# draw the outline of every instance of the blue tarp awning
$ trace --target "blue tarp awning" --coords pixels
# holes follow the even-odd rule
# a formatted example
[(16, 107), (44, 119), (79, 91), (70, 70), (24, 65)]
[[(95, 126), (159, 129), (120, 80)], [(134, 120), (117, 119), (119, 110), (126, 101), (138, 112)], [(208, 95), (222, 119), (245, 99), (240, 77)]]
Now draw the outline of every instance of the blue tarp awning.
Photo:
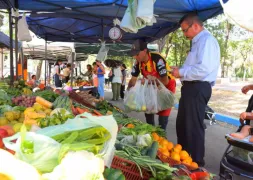
[[(49, 0), (19, 0), (19, 9), (30, 11), (31, 15), (27, 19), (30, 30), (40, 37), (49, 41), (81, 42), (92, 43), (99, 43), (99, 39), (101, 39), (103, 34), (104, 38), (107, 43), (112, 42), (108, 36), (109, 29), (113, 26), (113, 19), (117, 17), (121, 20), (127, 7), (127, 0)], [(219, 0), (156, 0), (154, 8), (154, 14), (157, 15), (157, 22), (152, 26), (148, 26), (139, 30), (137, 34), (127, 33), (123, 33), (122, 43), (132, 43), (135, 39), (140, 38), (146, 39), (149, 42), (162, 37), (175, 30), (179, 27), (178, 22), (182, 16), (190, 12), (197, 12), (201, 19), (206, 20), (223, 12)]]
[[(0, 32), (0, 48), (8, 48), (9, 50), (10, 46), (10, 37), (5, 34), (2, 32)], [(13, 39), (13, 48), (15, 48), (15, 42)], [(18, 48), (22, 47), (21, 46), (21, 43), (18, 43)]]

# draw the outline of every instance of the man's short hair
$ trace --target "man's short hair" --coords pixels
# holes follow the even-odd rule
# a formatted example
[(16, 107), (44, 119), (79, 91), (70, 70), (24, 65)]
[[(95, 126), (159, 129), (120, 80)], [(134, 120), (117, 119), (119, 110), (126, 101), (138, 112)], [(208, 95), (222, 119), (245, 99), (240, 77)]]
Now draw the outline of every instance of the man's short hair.
[(32, 79), (37, 75), (32, 75), (31, 77)]
[(200, 25), (201, 26), (203, 26), (203, 22), (198, 16), (196, 13), (190, 13), (185, 15), (180, 19), (179, 23), (180, 25), (184, 22), (185, 22), (189, 25), (193, 24), (191, 23), (196, 23)]

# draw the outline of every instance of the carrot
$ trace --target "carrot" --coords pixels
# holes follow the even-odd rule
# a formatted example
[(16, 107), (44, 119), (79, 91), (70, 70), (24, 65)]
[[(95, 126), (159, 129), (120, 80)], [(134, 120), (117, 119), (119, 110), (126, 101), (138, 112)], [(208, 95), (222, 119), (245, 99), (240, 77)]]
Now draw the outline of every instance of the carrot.
[(76, 108), (76, 109), (79, 115), (80, 114), (81, 114), (85, 112), (89, 112), (89, 110), (83, 108), (77, 107)]
[(102, 116), (102, 114), (96, 110), (93, 110), (93, 115)]
[(71, 109), (73, 114), (76, 115), (78, 114), (78, 112), (74, 106), (72, 104)]

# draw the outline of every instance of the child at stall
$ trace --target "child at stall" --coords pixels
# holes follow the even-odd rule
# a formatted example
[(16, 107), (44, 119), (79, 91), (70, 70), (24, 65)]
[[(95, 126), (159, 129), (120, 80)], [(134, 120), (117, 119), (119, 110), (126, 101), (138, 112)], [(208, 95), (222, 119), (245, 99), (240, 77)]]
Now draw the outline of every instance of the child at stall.
[(244, 125), (241, 130), (241, 131), (236, 133), (232, 133), (230, 134), (231, 136), (239, 139), (243, 139), (250, 135), (252, 136), (249, 138), (249, 142), (252, 142), (253, 144), (253, 112), (244, 112), (240, 114), (240, 120), (241, 124), (244, 124), (244, 120), (246, 119), (251, 120), (250, 123), (250, 125)]

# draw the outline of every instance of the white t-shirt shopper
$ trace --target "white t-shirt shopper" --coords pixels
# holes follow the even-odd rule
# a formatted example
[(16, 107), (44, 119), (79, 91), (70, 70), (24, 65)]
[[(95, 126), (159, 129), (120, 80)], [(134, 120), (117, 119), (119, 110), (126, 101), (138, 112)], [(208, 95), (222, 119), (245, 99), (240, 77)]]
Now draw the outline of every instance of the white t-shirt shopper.
[(121, 85), (122, 81), (122, 75), (121, 68), (119, 67), (115, 68), (113, 68), (113, 72), (114, 76), (112, 80), (112, 83), (120, 83)]

